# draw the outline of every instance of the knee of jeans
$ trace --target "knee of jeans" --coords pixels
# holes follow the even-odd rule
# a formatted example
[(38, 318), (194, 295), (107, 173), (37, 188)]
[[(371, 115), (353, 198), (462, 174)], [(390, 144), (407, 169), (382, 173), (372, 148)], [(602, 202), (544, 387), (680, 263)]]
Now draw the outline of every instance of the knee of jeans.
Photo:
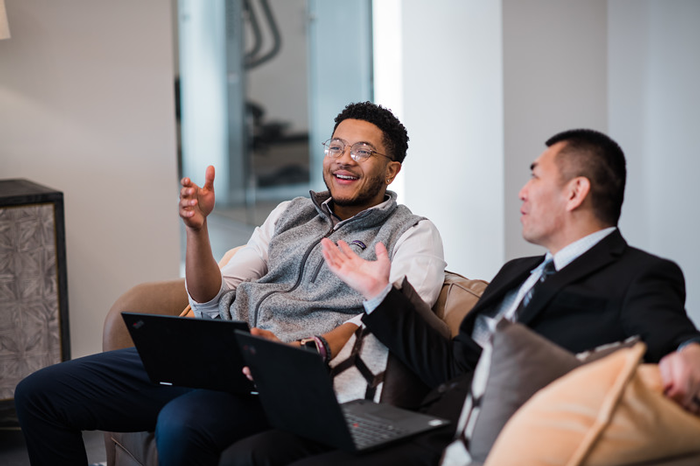
[(43, 369), (29, 375), (19, 382), (15, 389), (13, 397), (15, 408), (20, 425), (24, 425), (29, 418), (41, 417), (52, 404), (52, 387), (55, 383), (50, 376), (46, 376), (46, 371)]
[(18, 413), (23, 412), (28, 400), (32, 397), (32, 384), (25, 378), (19, 382), (14, 391), (14, 399), (15, 407)]
[(197, 413), (192, 412), (188, 407), (176, 402), (172, 402), (165, 405), (161, 410), (158, 416), (156, 427), (156, 438), (165, 441), (184, 441), (192, 438), (190, 437), (200, 430), (197, 425), (198, 419)]
[(43, 397), (52, 384), (51, 379), (47, 380), (44, 376), (44, 370), (40, 370), (27, 376), (22, 380), (18, 384), (15, 388), (14, 395), (15, 406), (19, 409), (27, 405), (39, 397)]

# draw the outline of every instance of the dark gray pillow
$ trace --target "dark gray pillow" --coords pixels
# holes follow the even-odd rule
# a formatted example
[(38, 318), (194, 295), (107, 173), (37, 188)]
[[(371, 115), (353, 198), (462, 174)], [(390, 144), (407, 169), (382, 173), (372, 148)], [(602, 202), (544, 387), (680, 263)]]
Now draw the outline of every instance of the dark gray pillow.
[(477, 416), (470, 423), (473, 428), (467, 430), (466, 434), (469, 441), (469, 451), (474, 461), (484, 462), (499, 433), (516, 410), (541, 388), (582, 364), (575, 355), (533, 332), (523, 325), (503, 320), (497, 326), (491, 350), (483, 353), (476, 368), (472, 386), (473, 410), (472, 416)]
[(473, 408), (472, 419), (467, 428), (466, 435), (469, 441), (469, 453), (474, 461), (483, 463), (502, 429), (514, 413), (538, 391), (580, 365), (599, 359), (622, 347), (631, 347), (640, 338), (634, 337), (622, 342), (607, 345), (576, 355), (546, 339), (523, 325), (502, 319), (497, 325), (492, 341), (492, 346), (485, 349), (475, 371), (471, 393)]

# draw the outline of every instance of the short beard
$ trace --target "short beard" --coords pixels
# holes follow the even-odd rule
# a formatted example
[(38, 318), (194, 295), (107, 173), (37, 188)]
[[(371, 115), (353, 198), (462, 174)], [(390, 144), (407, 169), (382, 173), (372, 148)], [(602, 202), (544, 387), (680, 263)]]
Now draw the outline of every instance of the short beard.
[(334, 204), (343, 207), (348, 207), (365, 205), (373, 199), (384, 187), (384, 179), (380, 176), (376, 176), (369, 180), (365, 190), (359, 193), (354, 198), (338, 198), (333, 196), (333, 193), (324, 176), (324, 183), (330, 194)]

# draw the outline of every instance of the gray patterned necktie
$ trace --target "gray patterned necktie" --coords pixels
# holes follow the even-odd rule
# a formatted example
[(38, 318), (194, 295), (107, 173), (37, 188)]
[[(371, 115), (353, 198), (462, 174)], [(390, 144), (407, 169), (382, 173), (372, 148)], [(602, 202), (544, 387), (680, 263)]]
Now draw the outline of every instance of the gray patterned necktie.
[(554, 266), (553, 259), (549, 258), (544, 264), (543, 270), (541, 275), (537, 282), (531, 287), (523, 297), (516, 310), (513, 317), (513, 321), (517, 321), (520, 315), (530, 302), (538, 287), (547, 280), (547, 278), (557, 272)]

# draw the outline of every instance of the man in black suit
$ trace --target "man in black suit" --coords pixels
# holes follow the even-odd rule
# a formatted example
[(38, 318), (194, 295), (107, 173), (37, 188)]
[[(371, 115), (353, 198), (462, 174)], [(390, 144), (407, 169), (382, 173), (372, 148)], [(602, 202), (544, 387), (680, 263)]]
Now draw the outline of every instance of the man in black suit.
[[(648, 348), (645, 360), (659, 363), (667, 395), (691, 412), (700, 413), (700, 335), (684, 310), (685, 288), (683, 274), (677, 264), (628, 246), (616, 226), (620, 215), (626, 178), (625, 157), (619, 146), (606, 135), (590, 130), (572, 130), (555, 135), (546, 142), (547, 148), (531, 166), (532, 176), (520, 192), (523, 236), (527, 241), (547, 248), (547, 255), (515, 259), (505, 264), (486, 289), (479, 302), (461, 324), (459, 335), (448, 341), (423, 319), (403, 293), (388, 283), (389, 262), (384, 247), (377, 246), (378, 261), (368, 262), (356, 257), (346, 244), (324, 240), (324, 255), (331, 270), (364, 296), (366, 313), (362, 321), (387, 347), (434, 389), (425, 400), (423, 411), (452, 420), (452, 428), (426, 434), (402, 444), (359, 457), (339, 451), (323, 453), (323, 447), (274, 431), (245, 440), (233, 450), (250, 452), (246, 461), (255, 464), (288, 464), (292, 458), (303, 459), (294, 465), (350, 464), (437, 464), (444, 448), (453, 439), (455, 426), (470, 387), (473, 370), (497, 320), (504, 318), (521, 323), (572, 352), (578, 352), (639, 335)], [(274, 453), (262, 451), (256, 447), (272, 440), (277, 444)]]

